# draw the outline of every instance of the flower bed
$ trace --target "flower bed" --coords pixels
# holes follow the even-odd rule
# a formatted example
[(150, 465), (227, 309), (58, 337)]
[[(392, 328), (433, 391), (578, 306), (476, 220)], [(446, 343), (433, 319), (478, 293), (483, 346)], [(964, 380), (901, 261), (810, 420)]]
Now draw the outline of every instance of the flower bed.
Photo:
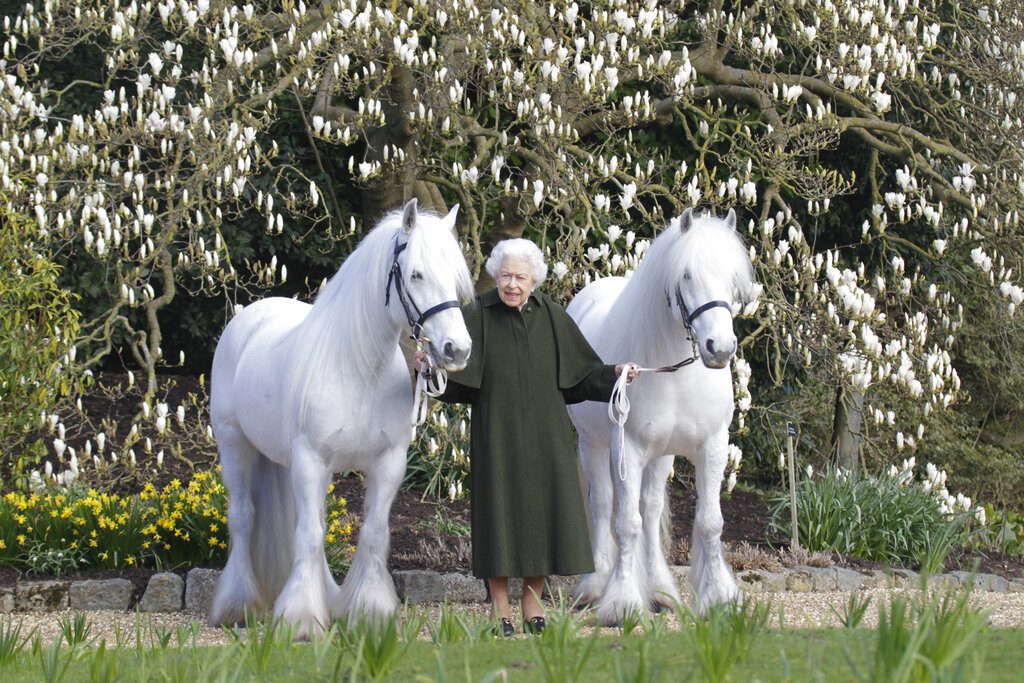
[[(175, 479), (160, 490), (148, 483), (139, 495), (126, 496), (79, 488), (7, 493), (0, 501), (0, 564), (24, 571), (55, 575), (78, 568), (121, 569), (142, 566), (165, 569), (183, 566), (222, 566), (227, 559), (227, 493), (217, 469), (207, 472), (198, 472), (186, 485)], [(346, 499), (328, 495), (326, 543), (333, 570), (346, 566), (351, 552), (352, 527), (348, 520)]]

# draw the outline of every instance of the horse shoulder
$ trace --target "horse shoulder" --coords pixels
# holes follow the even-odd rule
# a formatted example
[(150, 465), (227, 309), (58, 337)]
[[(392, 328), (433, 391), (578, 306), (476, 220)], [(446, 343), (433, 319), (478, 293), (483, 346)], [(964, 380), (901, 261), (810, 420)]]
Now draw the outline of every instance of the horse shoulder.
[(610, 308), (618, 298), (628, 282), (627, 278), (617, 277), (606, 277), (593, 282), (578, 293), (572, 300), (566, 310), (589, 339), (594, 331), (594, 326), (606, 317)]

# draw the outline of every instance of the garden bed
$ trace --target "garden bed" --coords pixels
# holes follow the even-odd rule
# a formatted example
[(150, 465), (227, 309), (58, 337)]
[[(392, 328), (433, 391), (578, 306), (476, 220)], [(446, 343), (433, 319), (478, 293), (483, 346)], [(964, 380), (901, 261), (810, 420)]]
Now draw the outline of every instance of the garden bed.
[[(138, 463), (108, 463), (98, 470), (84, 464), (82, 481), (125, 496), (137, 493), (148, 483), (160, 490), (176, 479), (187, 483), (194, 473), (207, 471), (216, 465), (215, 446), (194, 436), (203, 433), (206, 416), (196, 407), (203, 404), (206, 389), (195, 376), (178, 375), (163, 377), (156, 401), (168, 404), (172, 416), (179, 405), (186, 407), (186, 419), (192, 428), (190, 437), (178, 425), (161, 436), (144, 426), (134, 449)], [(468, 572), (470, 568), (469, 501), (425, 501), (418, 491), (400, 490), (391, 511), (391, 548), (389, 567), (392, 571), (420, 569), (442, 572)], [(736, 570), (765, 569), (806, 564), (868, 570), (885, 568), (882, 564), (839, 554), (809, 556), (788, 554), (788, 539), (770, 537), (768, 503), (757, 492), (739, 488), (722, 496), (721, 506), (725, 522), (723, 540), (729, 549), (729, 562)], [(138, 396), (126, 391), (127, 375), (106, 373), (97, 379), (108, 390), (93, 392), (81, 402), (86, 420), (70, 411), (61, 414), (67, 446), (76, 448), (82, 461), (85, 439), (93, 438), (101, 428), (107, 432), (110, 443), (124, 442), (138, 409)], [(678, 466), (682, 474), (671, 485), (668, 498), (672, 513), (670, 564), (688, 565), (688, 550), (697, 498), (684, 462)], [(1024, 577), (1024, 557), (962, 549), (954, 551), (945, 563), (944, 571), (977, 571), (1010, 579)], [(336, 477), (334, 495), (345, 498), (353, 529), (358, 530), (364, 494), (360, 476)], [(139, 592), (156, 569), (138, 568), (127, 570), (82, 570), (61, 578), (128, 578)], [(12, 585), (19, 572), (0, 566), (0, 585)], [(59, 469), (52, 435), (47, 436), (50, 463)], [(145, 447), (145, 437), (151, 438), (151, 446)], [(45, 573), (30, 578), (50, 578)]]

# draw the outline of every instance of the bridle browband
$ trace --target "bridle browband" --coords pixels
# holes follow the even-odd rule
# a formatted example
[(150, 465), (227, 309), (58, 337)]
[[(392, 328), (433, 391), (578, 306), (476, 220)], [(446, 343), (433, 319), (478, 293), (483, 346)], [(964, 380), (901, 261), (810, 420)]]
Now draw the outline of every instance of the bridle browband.
[(385, 306), (389, 306), (392, 283), (405, 312), (408, 323), (412, 331), (411, 338), (417, 341), (422, 340), (423, 325), (428, 318), (446, 309), (460, 307), (460, 303), (455, 300), (444, 301), (421, 312), (415, 302), (404, 288), (402, 272), (398, 257), (401, 252), (406, 249), (408, 242), (398, 243), (397, 236), (393, 253), (393, 262), (387, 280), (385, 294)]

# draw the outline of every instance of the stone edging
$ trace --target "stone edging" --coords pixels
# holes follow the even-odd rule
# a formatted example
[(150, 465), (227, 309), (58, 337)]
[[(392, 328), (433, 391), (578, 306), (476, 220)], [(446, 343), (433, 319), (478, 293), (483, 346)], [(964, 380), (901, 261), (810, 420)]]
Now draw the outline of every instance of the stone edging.
[[(185, 579), (174, 573), (154, 573), (140, 600), (134, 604), (132, 582), (121, 578), (76, 581), (58, 580), (33, 581), (20, 579), (14, 587), (0, 588), (0, 612), (57, 611), (68, 609), (79, 611), (109, 610), (122, 611), (137, 609), (141, 612), (175, 612), (183, 610), (204, 613), (208, 610), (220, 570), (195, 568), (189, 571)], [(824, 568), (798, 566), (777, 571), (745, 570), (736, 573), (737, 582), (746, 593), (849, 591), (892, 588), (912, 588), (920, 583), (920, 574), (909, 570), (896, 569), (861, 572), (839, 567)], [(393, 573), (399, 599), (410, 603), (439, 602), (463, 603), (484, 601), (487, 597), (482, 581), (461, 573), (443, 573), (427, 570), (406, 570)], [(975, 590), (1003, 593), (1024, 593), (1024, 577), (1008, 580), (997, 575), (956, 571), (928, 577), (928, 587), (939, 588), (972, 585)], [(575, 581), (575, 577), (552, 577), (551, 590), (569, 596)], [(688, 591), (688, 566), (676, 566), (671, 569), (679, 586)], [(510, 586), (510, 596), (518, 597), (519, 585), (513, 580)]]

